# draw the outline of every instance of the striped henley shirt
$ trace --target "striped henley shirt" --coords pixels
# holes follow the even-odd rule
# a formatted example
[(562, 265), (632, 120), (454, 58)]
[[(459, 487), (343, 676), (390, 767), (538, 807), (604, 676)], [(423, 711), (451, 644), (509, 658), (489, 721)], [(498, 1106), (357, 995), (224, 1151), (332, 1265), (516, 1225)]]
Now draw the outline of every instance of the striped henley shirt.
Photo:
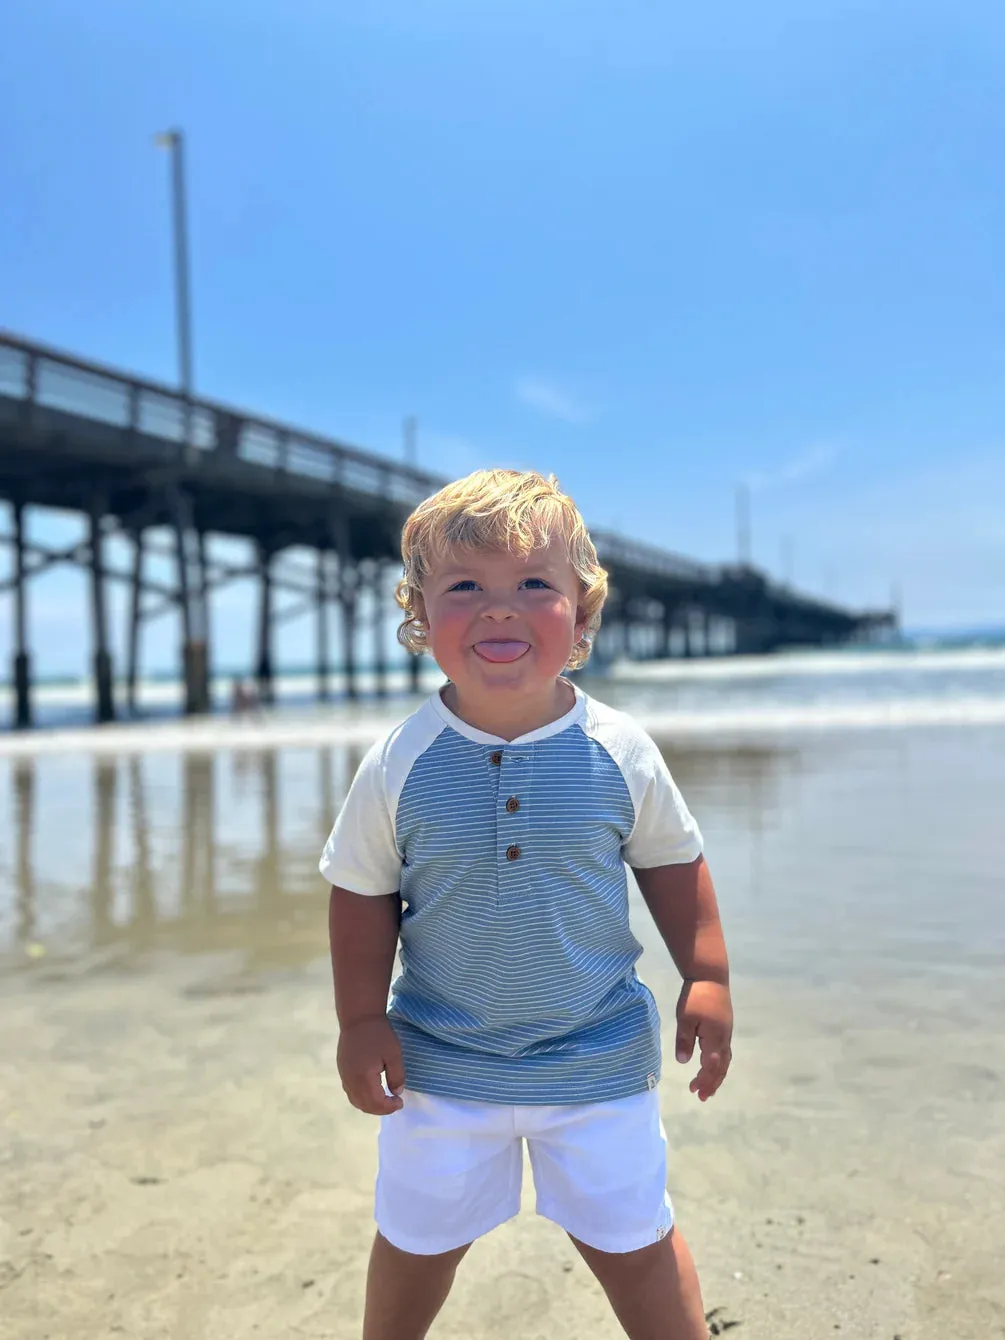
[(660, 1074), (659, 1020), (653, 998), (634, 970), (641, 948), (630, 930), (626, 863), (639, 869), (694, 861), (702, 849), (701, 835), (655, 743), (631, 718), (575, 690), (575, 706), (561, 718), (510, 742), (476, 729), (453, 715), (437, 693), (366, 753), (320, 859), (320, 872), (331, 883), (361, 895), (401, 894), (400, 973), (392, 988), (389, 1016), (402, 1043), (408, 1088), (456, 1099), (515, 1104), (568, 1104), (617, 1099), (654, 1087)]

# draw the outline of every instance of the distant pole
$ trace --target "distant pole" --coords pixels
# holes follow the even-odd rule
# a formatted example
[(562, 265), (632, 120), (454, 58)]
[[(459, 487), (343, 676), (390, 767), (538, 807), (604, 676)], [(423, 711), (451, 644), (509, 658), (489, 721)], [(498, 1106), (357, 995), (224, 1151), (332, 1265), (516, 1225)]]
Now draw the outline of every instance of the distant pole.
[(193, 390), (189, 253), (187, 227), (186, 184), (184, 153), (184, 137), (180, 130), (175, 129), (158, 135), (155, 142), (160, 147), (168, 149), (171, 155), (172, 204), (176, 305), (176, 323), (179, 383), (186, 400), (191, 398)]
[(794, 547), (792, 535), (785, 535), (782, 540), (781, 550), (783, 579), (786, 585), (790, 587), (794, 584)]
[[(192, 534), (191, 502), (182, 508), (179, 495), (175, 526), (183, 639), (182, 653), (186, 694), (186, 711), (192, 713), (206, 712), (209, 707), (208, 632), (204, 540)], [(192, 332), (184, 138), (180, 130), (172, 129), (155, 136), (155, 144), (169, 151), (171, 158), (171, 194), (176, 300), (175, 304), (179, 383), (182, 396), (181, 457), (188, 466), (194, 463), (195, 451), (192, 432), (193, 406)], [(193, 543), (198, 561), (198, 583), (190, 582)], [(269, 664), (263, 685), (271, 694), (271, 668)], [(263, 571), (263, 591), (268, 588), (268, 571)]]
[(418, 424), (415, 416), (409, 415), (403, 421), (403, 446), (405, 463), (409, 466), (414, 468), (417, 464), (417, 430)]
[(751, 534), (751, 510), (750, 487), (748, 483), (744, 482), (737, 486), (736, 497), (737, 555), (739, 564), (746, 566), (750, 564), (752, 547)]

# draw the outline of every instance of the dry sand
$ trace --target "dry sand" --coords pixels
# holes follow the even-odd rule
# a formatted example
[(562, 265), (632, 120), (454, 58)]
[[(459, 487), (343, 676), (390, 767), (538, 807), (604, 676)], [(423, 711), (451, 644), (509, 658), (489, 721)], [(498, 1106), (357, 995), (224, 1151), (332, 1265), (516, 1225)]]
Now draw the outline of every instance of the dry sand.
[[(375, 1149), (374, 1121), (347, 1108), (335, 1075), (335, 1032), (324, 960), (284, 973), (248, 976), (237, 960), (208, 957), (145, 962), (127, 971), (52, 961), (6, 976), (0, 998), (0, 1335), (21, 1340), (234, 1340), (238, 1337), (356, 1337), (371, 1218)], [(671, 1066), (661, 1088), (672, 1151), (670, 1182), (681, 1224), (699, 1261), (707, 1306), (735, 1339), (975, 1340), (1005, 1335), (1005, 1046), (1001, 989), (994, 983), (978, 989), (948, 980), (926, 1010), (924, 993), (877, 984), (867, 994), (781, 982), (743, 981), (736, 989), (739, 1024), (734, 1071), (718, 1099), (703, 1108), (687, 1095), (684, 1071)], [(434, 1335), (613, 1340), (619, 1333), (595, 1285), (557, 1228), (533, 1216), (529, 1195), (525, 1214), (474, 1248)], [(663, 1008), (672, 1003), (673, 983), (654, 981)]]

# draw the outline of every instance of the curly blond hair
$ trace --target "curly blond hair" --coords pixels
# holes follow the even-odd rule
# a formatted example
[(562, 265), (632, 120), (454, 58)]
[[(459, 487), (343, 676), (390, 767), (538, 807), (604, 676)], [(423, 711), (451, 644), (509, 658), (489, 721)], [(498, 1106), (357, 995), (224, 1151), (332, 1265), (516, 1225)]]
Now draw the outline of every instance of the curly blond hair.
[(422, 586), (432, 564), (458, 548), (506, 550), (523, 556), (547, 544), (558, 534), (564, 539), (581, 588), (579, 607), (585, 619), (584, 633), (574, 647), (567, 668), (573, 670), (585, 665), (601, 621), (601, 612), (607, 593), (608, 575), (598, 562), (596, 550), (582, 517), (571, 498), (560, 491), (556, 477), (508, 469), (480, 470), (448, 485), (418, 505), (404, 525), (401, 544), (404, 573), (396, 588), (396, 600), (406, 616), (398, 628), (398, 640), (414, 655), (427, 651), (427, 626), (422, 605)]

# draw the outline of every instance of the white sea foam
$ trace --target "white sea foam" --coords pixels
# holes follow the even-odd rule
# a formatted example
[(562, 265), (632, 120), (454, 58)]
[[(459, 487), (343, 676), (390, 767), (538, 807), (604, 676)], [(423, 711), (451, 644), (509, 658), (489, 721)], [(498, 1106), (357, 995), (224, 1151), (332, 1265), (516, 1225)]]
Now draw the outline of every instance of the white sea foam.
[[(1005, 648), (969, 648), (956, 650), (864, 650), (783, 652), (770, 655), (616, 662), (606, 669), (603, 678), (619, 682), (646, 683), (823, 676), (868, 676), (886, 673), (917, 675), (945, 672), (1005, 672)], [(40, 683), (33, 687), (33, 701), (40, 707), (87, 710), (93, 701), (94, 691), (88, 679), (67, 683)], [(179, 680), (144, 680), (137, 685), (137, 698), (140, 709), (182, 708), (183, 686)], [(314, 690), (314, 677), (309, 673), (277, 676), (274, 685), (276, 700), (281, 701), (309, 696)], [(387, 675), (386, 686), (391, 693), (401, 693), (408, 687), (407, 672), (396, 668)], [(10, 683), (0, 683), (0, 713), (8, 714), (13, 706), (13, 691)], [(357, 686), (365, 696), (377, 686), (373, 675), (365, 669), (358, 671)], [(434, 666), (426, 660), (422, 664), (424, 688), (429, 692), (439, 677)], [(216, 696), (224, 702), (234, 676), (222, 675), (216, 679)], [(337, 671), (330, 676), (330, 686), (335, 699), (345, 690), (342, 677)], [(116, 683), (116, 697), (124, 702), (125, 685)]]
[(889, 673), (917, 674), (976, 671), (1005, 671), (1005, 648), (968, 648), (956, 650), (870, 650), (783, 652), (767, 656), (736, 656), (648, 661), (617, 661), (606, 672), (611, 679), (637, 682), (753, 678), (778, 678), (788, 676), (852, 676)]
[[(769, 656), (617, 664), (608, 675), (616, 704), (626, 706), (652, 733), (669, 739), (722, 739), (787, 733), (934, 726), (992, 725), (1005, 722), (1005, 649), (968, 649), (956, 651), (868, 651), (808, 652)], [(412, 700), (400, 696), (351, 704), (338, 697), (342, 686), (333, 676), (334, 702), (326, 708), (303, 705), (314, 685), (311, 675), (277, 677), (275, 696), (284, 709), (237, 721), (220, 716), (191, 720), (180, 719), (114, 724), (102, 727), (69, 725), (20, 734), (0, 732), (0, 758), (73, 753), (99, 754), (215, 751), (367, 744), (411, 710)], [(36, 704), (82, 716), (91, 703), (91, 687), (83, 684), (38, 686)], [(140, 709), (181, 711), (181, 687), (176, 683), (151, 681), (140, 685)], [(428, 693), (441, 678), (434, 664), (425, 661), (423, 691)], [(400, 695), (407, 688), (405, 673), (396, 670), (389, 678), (390, 691)], [(9, 690), (0, 689), (0, 711), (10, 718)], [(825, 676), (840, 677), (851, 692), (824, 683)], [(604, 699), (604, 680), (588, 684), (589, 691)], [(687, 703), (669, 686), (689, 684)], [(359, 684), (364, 696), (372, 686), (364, 673)], [(782, 682), (768, 690), (768, 702), (763, 691), (769, 679)], [(820, 684), (809, 694), (795, 686)]]
[[(118, 724), (0, 735), (0, 757), (17, 759), (64, 754), (121, 755), (171, 752), (190, 753), (337, 746), (368, 746), (405, 713), (405, 705), (381, 712), (340, 709), (303, 715), (280, 715), (241, 720), (210, 718), (141, 724)], [(974, 727), (1005, 724), (1005, 699), (984, 697), (937, 699), (915, 697), (871, 703), (752, 706), (737, 710), (642, 712), (635, 714), (642, 725), (657, 738), (717, 741), (805, 733), (917, 727)]]
[[(94, 700), (94, 688), (88, 680), (66, 683), (38, 683), (32, 690), (33, 702), (38, 706), (66, 709), (88, 709)], [(177, 680), (144, 680), (137, 683), (137, 702), (140, 709), (181, 709), (184, 701), (183, 684)], [(275, 698), (279, 701), (310, 696), (315, 690), (315, 678), (311, 674), (278, 676), (274, 683)], [(404, 692), (408, 685), (407, 671), (391, 671), (384, 682), (390, 693)], [(216, 677), (215, 697), (226, 703), (234, 675)], [(357, 676), (357, 687), (364, 695), (376, 689), (376, 679), (370, 672), (363, 670)], [(0, 684), (0, 711), (9, 712), (13, 706), (14, 694), (10, 684)], [(329, 682), (332, 694), (337, 699), (344, 691), (344, 677), (336, 672), (330, 676)], [(124, 682), (115, 684), (115, 695), (118, 702), (124, 705), (126, 692)], [(427, 677), (436, 678), (424, 665)], [(245, 683), (253, 683), (252, 676), (245, 676)]]

